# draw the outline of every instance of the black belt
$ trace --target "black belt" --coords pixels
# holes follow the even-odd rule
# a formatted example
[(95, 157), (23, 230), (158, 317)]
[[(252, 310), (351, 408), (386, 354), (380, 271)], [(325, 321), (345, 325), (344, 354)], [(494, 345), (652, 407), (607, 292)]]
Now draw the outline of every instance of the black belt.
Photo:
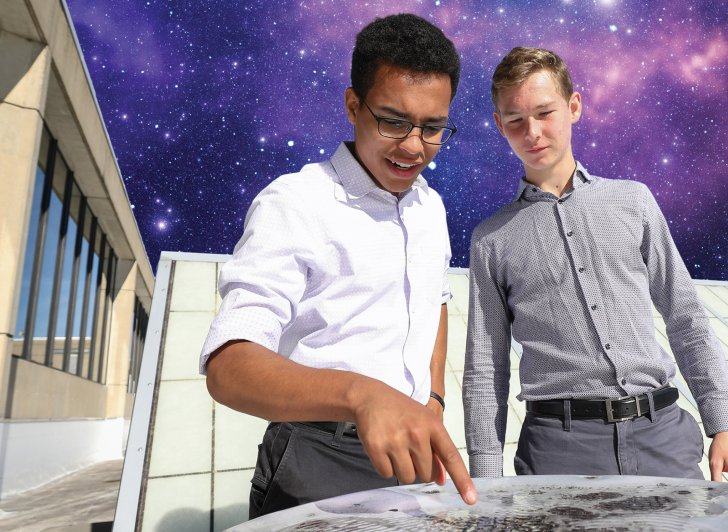
[[(577, 419), (604, 419), (609, 422), (617, 422), (641, 416), (648, 414), (650, 409), (648, 395), (625, 397), (616, 399), (592, 400), (570, 399), (571, 417)], [(543, 415), (564, 417), (564, 400), (544, 400), (542, 401), (526, 401), (526, 411), (536, 415)], [(679, 396), (677, 388), (667, 386), (656, 390), (652, 393), (655, 410), (659, 410), (675, 403)]]
[(321, 430), (335, 435), (340, 425), (343, 425), (342, 430), (342, 434), (348, 436), (358, 437), (357, 431), (355, 423), (349, 422), (300, 422), (301, 424)]

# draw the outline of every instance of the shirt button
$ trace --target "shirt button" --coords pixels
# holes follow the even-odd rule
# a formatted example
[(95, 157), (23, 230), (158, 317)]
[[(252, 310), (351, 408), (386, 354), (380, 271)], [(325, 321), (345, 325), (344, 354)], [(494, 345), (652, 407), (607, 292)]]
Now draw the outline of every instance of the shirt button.
[(568, 231), (567, 234), (568, 237), (571, 237), (573, 235), (573, 231)]
[(598, 308), (596, 304), (592, 305), (591, 308), (592, 310), (596, 310)]
[(627, 383), (626, 377), (625, 379), (624, 377), (621, 381), (622, 386), (623, 385), (626, 385)]
[(536, 187), (532, 187), (531, 190), (533, 192), (537, 192), (537, 188)]
[(611, 345), (608, 343), (606, 344), (604, 345), (606, 346), (604, 346), (606, 350), (607, 350), (611, 349)]
[(562, 199), (560, 199), (556, 202), (559, 204), (563, 204), (564, 200)]
[(579, 273), (583, 273), (585, 270), (585, 268), (583, 267), (579, 267), (578, 270)]

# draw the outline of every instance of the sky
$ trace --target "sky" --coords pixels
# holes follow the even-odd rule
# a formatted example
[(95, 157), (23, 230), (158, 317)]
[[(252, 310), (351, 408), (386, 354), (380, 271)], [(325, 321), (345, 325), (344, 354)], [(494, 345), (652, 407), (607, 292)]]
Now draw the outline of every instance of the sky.
[(573, 130), (574, 155), (593, 175), (641, 181), (650, 187), (667, 219), (678, 248), (694, 279), (728, 280), (728, 113), (728, 1), (669, 0), (645, 2), (611, 0), (497, 1), (453, 0), (287, 1), (228, 1), (66, 0), (150, 261), (155, 269), (161, 251), (230, 253), (242, 233), (244, 216), (254, 196), (275, 177), (299, 170), (304, 164), (330, 158), (341, 141), (353, 138), (343, 104), (354, 40), (359, 30), (375, 18), (401, 12), (415, 13), (433, 22), (454, 42), (462, 58), (461, 82), (450, 113), (459, 131), (422, 175), (442, 196), (447, 210), (454, 266), (467, 267), (470, 236), (475, 226), (514, 197), (523, 168), (494, 125), (489, 79), (496, 64), (515, 45), (551, 48), (566, 61), (585, 108)]

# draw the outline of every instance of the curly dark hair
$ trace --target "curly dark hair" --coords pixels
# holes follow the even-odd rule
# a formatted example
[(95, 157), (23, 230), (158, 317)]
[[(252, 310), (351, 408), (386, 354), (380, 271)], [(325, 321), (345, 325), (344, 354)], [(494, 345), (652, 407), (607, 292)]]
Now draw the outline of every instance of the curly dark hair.
[(398, 14), (376, 19), (361, 30), (357, 36), (352, 58), (351, 77), (351, 84), (354, 91), (363, 100), (371, 88), (378, 68), (383, 65), (390, 65), (423, 74), (448, 74), (451, 82), (451, 100), (455, 97), (460, 75), (460, 60), (455, 46), (440, 29), (421, 17), (411, 14)]

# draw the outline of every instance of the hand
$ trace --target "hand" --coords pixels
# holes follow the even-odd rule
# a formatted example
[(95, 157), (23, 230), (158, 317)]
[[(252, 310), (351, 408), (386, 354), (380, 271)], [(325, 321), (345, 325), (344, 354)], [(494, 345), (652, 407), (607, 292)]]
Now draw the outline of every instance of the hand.
[(435, 481), (440, 485), (445, 484), (445, 471), (447, 471), (465, 503), (474, 504), (477, 500), (477, 492), (460, 455), (441, 421), (442, 412), (438, 415), (428, 408), (379, 381), (369, 384), (355, 410), (355, 419), (359, 436), (368, 455), (378, 473), (385, 478), (395, 476), (403, 483), (408, 484), (416, 481), (427, 482)]
[(712, 481), (723, 481), (723, 472), (728, 472), (728, 432), (719, 432), (714, 435), (709, 451), (709, 462)]

